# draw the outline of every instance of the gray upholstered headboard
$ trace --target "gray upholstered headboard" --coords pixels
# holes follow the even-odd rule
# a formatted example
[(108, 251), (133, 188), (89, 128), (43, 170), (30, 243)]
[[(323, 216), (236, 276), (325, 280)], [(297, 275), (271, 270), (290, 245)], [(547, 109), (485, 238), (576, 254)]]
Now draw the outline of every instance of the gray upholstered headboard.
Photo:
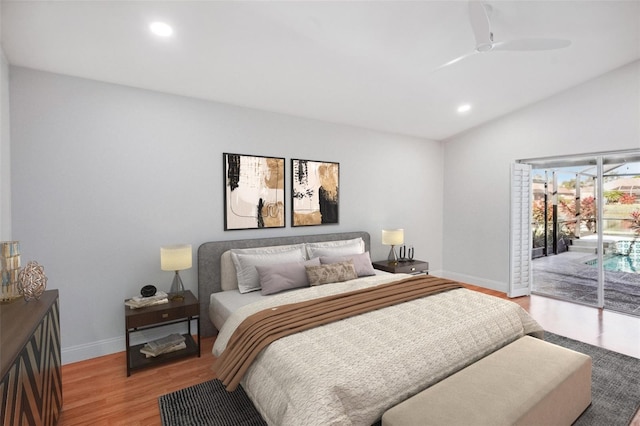
[(201, 244), (198, 250), (198, 296), (200, 307), (200, 334), (204, 337), (216, 335), (217, 331), (209, 319), (209, 302), (211, 293), (221, 291), (220, 261), (223, 253), (234, 248), (241, 248), (262, 247), (303, 243), (308, 242), (320, 242), (351, 239), (361, 237), (365, 244), (365, 250), (370, 251), (370, 235), (366, 232), (351, 232), (311, 235), (267, 238), (209, 242)]

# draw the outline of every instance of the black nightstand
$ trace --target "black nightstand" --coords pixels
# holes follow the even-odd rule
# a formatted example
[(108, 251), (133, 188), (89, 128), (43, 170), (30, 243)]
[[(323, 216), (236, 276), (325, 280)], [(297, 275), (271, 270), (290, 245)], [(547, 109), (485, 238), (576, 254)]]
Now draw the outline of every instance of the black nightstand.
[[(127, 376), (130, 376), (132, 370), (151, 366), (160, 363), (197, 354), (200, 358), (200, 324), (198, 299), (188, 289), (184, 294), (184, 300), (171, 300), (167, 303), (136, 309), (131, 309), (125, 305), (126, 343)], [(187, 348), (181, 350), (160, 355), (156, 357), (148, 358), (139, 351), (145, 344), (130, 346), (130, 333), (187, 321), (187, 334), (183, 334)], [(193, 319), (197, 320), (197, 344), (191, 334), (191, 323)]]
[(429, 263), (424, 261), (415, 260), (407, 261), (390, 262), (386, 260), (382, 261), (378, 261), (372, 262), (373, 267), (376, 269), (392, 273), (405, 273), (414, 275), (423, 274), (428, 274), (429, 268)]

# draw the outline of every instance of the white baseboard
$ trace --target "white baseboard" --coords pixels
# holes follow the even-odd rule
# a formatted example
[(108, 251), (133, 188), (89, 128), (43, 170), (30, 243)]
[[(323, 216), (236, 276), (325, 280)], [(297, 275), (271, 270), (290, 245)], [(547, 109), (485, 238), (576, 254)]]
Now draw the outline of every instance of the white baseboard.
[[(62, 365), (86, 360), (102, 356), (125, 351), (126, 344), (125, 335), (69, 347), (62, 347), (61, 351)], [(184, 333), (186, 330), (186, 323), (180, 324), (172, 324), (162, 327), (137, 331), (131, 334), (131, 345), (140, 344), (150, 340), (166, 336), (171, 333)], [(197, 327), (194, 319), (191, 325), (191, 332), (196, 334)], [(123, 367), (125, 366), (123, 361)]]
[(63, 365), (76, 362), (98, 357), (124, 351), (125, 349), (125, 339), (124, 336), (118, 337), (65, 348), (61, 349), (62, 366)]
[(508, 284), (503, 282), (495, 281), (473, 276), (466, 275), (448, 271), (438, 271), (440, 274), (433, 273), (435, 275), (453, 280), (494, 290), (506, 293), (508, 292)]

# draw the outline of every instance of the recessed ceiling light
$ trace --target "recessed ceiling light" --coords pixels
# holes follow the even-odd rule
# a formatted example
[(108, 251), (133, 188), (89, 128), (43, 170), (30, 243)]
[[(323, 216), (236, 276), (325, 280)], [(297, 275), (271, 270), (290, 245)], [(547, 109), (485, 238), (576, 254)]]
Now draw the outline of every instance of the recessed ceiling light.
[(168, 37), (172, 35), (173, 33), (173, 28), (167, 24), (163, 22), (154, 22), (149, 25), (151, 32), (158, 36), (163, 37)]
[(463, 113), (467, 112), (471, 110), (471, 105), (469, 104), (462, 104), (457, 108), (457, 112), (459, 113)]

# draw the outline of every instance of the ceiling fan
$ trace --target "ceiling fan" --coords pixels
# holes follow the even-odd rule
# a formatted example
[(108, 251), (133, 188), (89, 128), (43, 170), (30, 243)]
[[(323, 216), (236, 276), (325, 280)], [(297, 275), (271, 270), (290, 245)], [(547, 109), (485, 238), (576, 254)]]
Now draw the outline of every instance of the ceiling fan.
[(474, 50), (456, 58), (438, 67), (436, 70), (444, 68), (476, 54), (481, 53), (486, 53), (494, 51), (539, 51), (561, 49), (569, 46), (572, 41), (561, 39), (539, 38), (518, 39), (503, 41), (494, 41), (494, 35), (491, 28), (491, 23), (490, 16), (493, 9), (491, 5), (477, 1), (471, 0), (468, 3), (470, 23), (475, 37), (476, 45)]

